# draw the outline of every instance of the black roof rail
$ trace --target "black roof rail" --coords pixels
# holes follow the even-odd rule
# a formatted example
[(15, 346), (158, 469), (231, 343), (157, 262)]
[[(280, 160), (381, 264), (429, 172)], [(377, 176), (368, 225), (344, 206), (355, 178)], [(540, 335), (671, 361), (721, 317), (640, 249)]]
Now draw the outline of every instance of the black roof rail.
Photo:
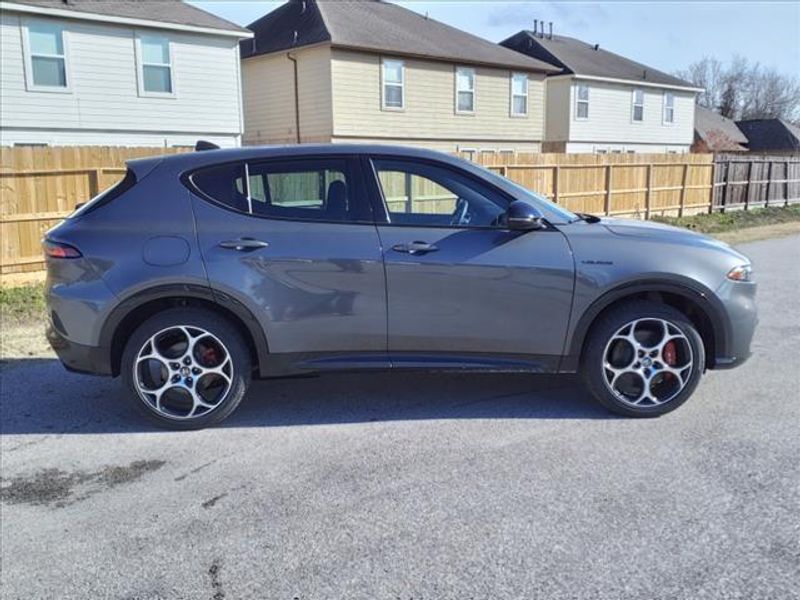
[(204, 140), (197, 140), (195, 147), (195, 151), (202, 151), (220, 149), (218, 145), (208, 141)]

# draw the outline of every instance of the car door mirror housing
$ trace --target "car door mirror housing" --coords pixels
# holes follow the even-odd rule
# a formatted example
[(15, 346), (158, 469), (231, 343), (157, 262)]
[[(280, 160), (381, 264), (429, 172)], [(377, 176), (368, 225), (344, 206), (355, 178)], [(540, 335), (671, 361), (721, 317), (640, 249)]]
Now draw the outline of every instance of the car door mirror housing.
[(510, 204), (505, 215), (505, 224), (509, 230), (526, 231), (544, 229), (546, 226), (543, 215), (537, 208), (526, 202), (517, 199)]

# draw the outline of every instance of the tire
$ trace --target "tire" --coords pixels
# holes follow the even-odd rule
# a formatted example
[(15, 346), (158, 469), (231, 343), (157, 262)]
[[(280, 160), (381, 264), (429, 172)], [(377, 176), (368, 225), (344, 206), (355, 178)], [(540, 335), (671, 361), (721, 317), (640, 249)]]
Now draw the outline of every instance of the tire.
[(625, 303), (608, 311), (592, 326), (583, 349), (581, 364), (581, 375), (586, 386), (599, 403), (612, 412), (629, 417), (656, 417), (676, 409), (686, 401), (697, 387), (705, 367), (705, 352), (702, 339), (695, 327), (685, 315), (671, 306), (643, 300), (637, 300)]
[(222, 422), (238, 407), (250, 383), (252, 366), (250, 354), (242, 336), (228, 320), (211, 311), (198, 308), (173, 308), (154, 315), (137, 328), (126, 343), (121, 362), (121, 373), (137, 409), (147, 418), (160, 427), (179, 430), (200, 429)]

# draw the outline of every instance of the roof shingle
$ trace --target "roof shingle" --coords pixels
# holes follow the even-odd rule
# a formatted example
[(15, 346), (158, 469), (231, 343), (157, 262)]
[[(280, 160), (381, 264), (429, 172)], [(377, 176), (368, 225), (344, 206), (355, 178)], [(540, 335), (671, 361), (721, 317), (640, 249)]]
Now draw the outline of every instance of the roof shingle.
[(757, 119), (737, 121), (736, 124), (748, 138), (750, 151), (796, 152), (800, 151), (800, 128), (777, 118)]
[(698, 137), (703, 140), (710, 151), (743, 151), (747, 150), (748, 139), (737, 126), (733, 120), (725, 117), (706, 108), (698, 105), (695, 109), (695, 132)]
[(15, 3), (28, 5), (34, 7), (74, 12), (79, 19), (81, 13), (153, 21), (220, 30), (248, 33), (248, 30), (196, 7), (189, 5), (180, 0), (14, 0)]
[(636, 81), (670, 86), (696, 88), (693, 84), (601, 48), (570, 37), (554, 35), (550, 37), (539, 37), (530, 31), (521, 31), (499, 44), (532, 57), (551, 63), (562, 69), (562, 73)]
[(425, 57), (447, 61), (515, 68), (534, 71), (553, 72), (557, 70), (550, 64), (521, 54), (394, 4), (380, 0), (346, 0), (331, 2), (312, 0), (288, 0), (290, 1), (248, 26), (255, 34), (254, 40), (242, 42), (242, 54), (244, 58), (295, 48), (321, 42), (329, 42), (334, 46), (401, 55)]

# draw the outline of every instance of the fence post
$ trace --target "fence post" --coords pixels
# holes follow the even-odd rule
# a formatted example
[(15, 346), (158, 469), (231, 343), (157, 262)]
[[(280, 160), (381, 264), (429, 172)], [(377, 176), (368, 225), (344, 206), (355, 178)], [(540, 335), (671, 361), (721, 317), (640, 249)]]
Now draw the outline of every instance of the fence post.
[(717, 165), (716, 160), (713, 160), (711, 168), (711, 186), (709, 198), (709, 209), (708, 211), (710, 215), (714, 212), (716, 196), (716, 181)]
[(653, 164), (648, 162), (647, 167), (647, 185), (645, 203), (645, 220), (650, 218), (651, 203), (653, 182)]
[(553, 195), (553, 199), (554, 203), (558, 204), (559, 200), (559, 190), (560, 168), (559, 164), (554, 166)]
[(612, 179), (612, 164), (608, 164), (606, 167), (606, 179), (605, 177), (606, 188), (605, 203), (604, 210), (605, 216), (610, 216), (611, 210)]
[(101, 169), (93, 169), (88, 172), (89, 193), (89, 197), (93, 198), (99, 194), (100, 190), (100, 179)]
[(790, 178), (789, 174), (790, 168), (790, 162), (788, 159), (785, 164), (785, 172), (784, 176), (785, 182), (785, 195), (784, 206), (789, 206), (790, 186)]
[(766, 193), (764, 207), (768, 207), (771, 193), (772, 182), (773, 164), (771, 160), (769, 163), (767, 174)]
[(721, 212), (724, 213), (728, 204), (730, 183), (730, 167), (731, 163), (729, 160), (726, 164), (725, 172), (723, 193), (722, 208)]
[(747, 178), (747, 182), (745, 188), (745, 210), (747, 210), (749, 205), (750, 195), (751, 181), (752, 179), (753, 161), (749, 161), (748, 164)]
[(687, 187), (688, 183), (689, 163), (684, 163), (683, 175), (682, 182), (682, 186), (680, 194), (680, 201), (678, 211), (678, 216), (680, 219), (684, 214), (684, 209), (686, 201)]

